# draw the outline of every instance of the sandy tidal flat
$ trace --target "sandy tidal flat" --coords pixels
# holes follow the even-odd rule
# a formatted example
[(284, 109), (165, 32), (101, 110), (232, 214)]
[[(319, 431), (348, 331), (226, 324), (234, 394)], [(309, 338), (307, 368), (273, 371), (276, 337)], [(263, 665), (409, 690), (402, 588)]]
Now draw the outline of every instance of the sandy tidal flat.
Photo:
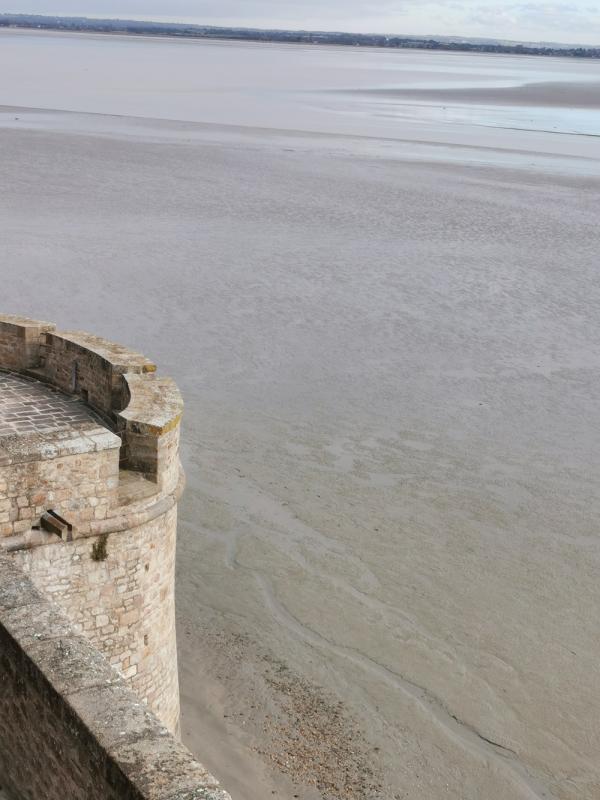
[(587, 83), (555, 82), (531, 83), (510, 87), (493, 86), (460, 88), (406, 88), (373, 90), (371, 94), (404, 100), (410, 99), (443, 103), (461, 102), (465, 104), (540, 107), (563, 109), (579, 108), (600, 111), (600, 80)]
[[(19, 104), (12, 94), (0, 130), (0, 266), (5, 310), (56, 320), (62, 327), (90, 329), (149, 353), (179, 382), (186, 399), (184, 450), (188, 486), (181, 508), (177, 589), (184, 738), (238, 800), (298, 797), (303, 799), (595, 800), (600, 794), (600, 671), (598, 546), (599, 422), (598, 154), (586, 137), (453, 129), (460, 146), (423, 120), (392, 140), (333, 131), (288, 130), (94, 115), (88, 109), (29, 111), (26, 85)], [(576, 138), (588, 148), (578, 156)]]

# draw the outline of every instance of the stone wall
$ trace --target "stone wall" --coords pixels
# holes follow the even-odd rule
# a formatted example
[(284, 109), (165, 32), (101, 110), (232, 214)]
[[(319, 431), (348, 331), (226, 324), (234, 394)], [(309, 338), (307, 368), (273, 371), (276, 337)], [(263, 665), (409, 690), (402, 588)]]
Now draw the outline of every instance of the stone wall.
[[(46, 382), (68, 394), (79, 396), (105, 420), (122, 439), (122, 463), (143, 472), (160, 485), (164, 482), (162, 473), (164, 453), (168, 453), (174, 436), (166, 436), (179, 426), (183, 401), (173, 380), (156, 376), (156, 366), (148, 358), (125, 347), (85, 332), (78, 331), (58, 332), (53, 324), (10, 315), (0, 315), (0, 368), (27, 374)], [(167, 459), (165, 470), (170, 467)]]
[(0, 320), (0, 364), (8, 369), (21, 370), (33, 368), (39, 363), (40, 355), (40, 344), (45, 333), (54, 330), (55, 326), (51, 323), (37, 322), (27, 318), (10, 315), (1, 315)]
[(12, 464), (3, 464), (0, 456), (0, 537), (23, 533), (40, 520), (41, 516), (50, 508), (68, 519), (81, 531), (92, 519), (105, 519), (116, 503), (119, 474), (118, 445), (109, 440), (107, 444), (113, 449), (49, 458), (39, 456), (37, 460), (23, 461)]
[(187, 800), (231, 800), (217, 782), (161, 724), (86, 638), (76, 633), (67, 618), (35, 588), (10, 557), (0, 556), (0, 735), (0, 794), (7, 793), (11, 800)]
[(124, 376), (129, 398), (128, 404), (116, 417), (116, 426), (123, 439), (122, 456), (122, 465), (130, 469), (138, 470), (157, 483), (162, 491), (173, 491), (179, 479), (179, 437), (182, 403), (178, 388), (171, 379), (153, 375), (133, 373)]
[(60, 541), (40, 548), (18, 550), (13, 558), (45, 594), (66, 612), (75, 630), (85, 635), (128, 680), (143, 702), (147, 703), (171, 731), (177, 731), (179, 722), (179, 698), (175, 628), (174, 581), (176, 525), (176, 508), (133, 530), (80, 538), (67, 545)]
[(124, 347), (87, 333), (78, 331), (60, 332), (46, 332), (42, 340), (40, 366), (48, 381), (65, 392), (83, 396), (90, 406), (102, 413), (110, 416), (114, 411), (119, 411), (127, 405), (129, 398), (122, 376), (126, 373), (155, 373), (156, 367), (149, 359)]
[[(183, 401), (173, 380), (155, 375), (155, 365), (142, 355), (87, 333), (57, 331), (52, 324), (0, 315), (0, 367), (49, 385), (82, 400), (106, 424), (95, 433), (57, 430), (56, 435), (7, 437), (0, 445), (0, 527), (0, 551), (7, 550), (38, 587), (68, 614), (70, 620), (103, 654), (172, 732), (178, 731), (179, 705), (174, 609), (174, 566), (177, 516), (176, 505), (184, 484), (179, 459), (179, 432)], [(36, 533), (41, 514), (50, 508), (72, 525), (72, 542)]]

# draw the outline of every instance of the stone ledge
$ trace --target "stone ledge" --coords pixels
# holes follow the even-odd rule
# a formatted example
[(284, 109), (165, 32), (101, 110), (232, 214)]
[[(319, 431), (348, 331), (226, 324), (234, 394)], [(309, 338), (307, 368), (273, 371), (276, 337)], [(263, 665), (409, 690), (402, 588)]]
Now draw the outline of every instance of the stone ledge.
[(156, 371), (156, 365), (149, 359), (143, 355), (124, 346), (84, 331), (54, 331), (47, 332), (46, 343), (50, 345), (54, 338), (62, 341), (79, 349), (90, 352), (99, 357), (109, 365), (113, 372), (121, 373), (134, 372), (151, 373)]
[(54, 639), (66, 638), (72, 634), (72, 626), (69, 620), (52, 604), (48, 604), (40, 610), (40, 601), (36, 598), (36, 614), (33, 620), (30, 608), (26, 605), (18, 606), (0, 611), (0, 617), (5, 625), (13, 634), (24, 648), (37, 643)]
[(13, 326), (18, 329), (21, 337), (26, 338), (30, 329), (35, 329), (36, 332), (49, 332), (55, 330), (56, 327), (54, 323), (35, 320), (24, 316), (16, 315), (0, 314), (0, 325)]
[(28, 462), (52, 460), (66, 456), (97, 452), (121, 448), (121, 440), (117, 435), (99, 425), (91, 424), (76, 432), (69, 430), (62, 430), (43, 433), (35, 433), (19, 434), (3, 437), (0, 441), (0, 466), (7, 466)]
[(89, 525), (89, 531), (82, 530), (78, 531), (78, 535), (85, 536), (131, 531), (165, 514), (175, 506), (181, 497), (185, 487), (185, 474), (180, 467), (178, 483), (174, 491), (167, 494), (160, 495), (141, 501), (139, 505), (122, 507), (103, 520), (92, 520)]
[(186, 790), (165, 798), (162, 800), (231, 800), (231, 799), (228, 793), (221, 789), (210, 789), (200, 788), (202, 789)]
[[(129, 533), (143, 525), (154, 520), (170, 511), (177, 504), (183, 493), (185, 486), (185, 474), (180, 467), (178, 483), (174, 491), (167, 494), (154, 494), (130, 505), (115, 508), (107, 518), (102, 520), (93, 520), (88, 523), (82, 523), (77, 527), (76, 538), (84, 538), (107, 534)], [(57, 538), (41, 532), (33, 531), (0, 540), (0, 554), (50, 545), (57, 544)], [(2, 608), (2, 573), (0, 569), (0, 611)]]
[[(43, 605), (45, 601), (40, 591), (35, 588), (31, 581), (6, 558), (0, 555), (0, 619), (4, 618), (5, 612), (14, 609), (28, 607), (34, 605), (39, 607)], [(33, 623), (34, 616), (30, 618)]]
[[(8, 786), (27, 796), (34, 796), (45, 779), (38, 770), (57, 770), (56, 755), (71, 785), (69, 800), (231, 800), (218, 783), (167, 730), (138, 698), (87, 639), (73, 632), (67, 618), (37, 591), (10, 558), (0, 555), (0, 684), (5, 688), (0, 703), (0, 763)], [(21, 719), (31, 721), (32, 715), (37, 719), (36, 730), (28, 732), (40, 741), (31, 743), (36, 753), (37, 770), (29, 771), (21, 761), (28, 758), (28, 751), (22, 751), (19, 737), (13, 734)], [(56, 791), (45, 788), (45, 800), (64, 800), (56, 782)]]
[(176, 384), (171, 378), (160, 377), (156, 375), (148, 375), (128, 374), (124, 376), (130, 395), (130, 401), (126, 408), (117, 416), (125, 421), (125, 427), (135, 433), (154, 436), (159, 436), (174, 428), (180, 421), (183, 410), (183, 400)]

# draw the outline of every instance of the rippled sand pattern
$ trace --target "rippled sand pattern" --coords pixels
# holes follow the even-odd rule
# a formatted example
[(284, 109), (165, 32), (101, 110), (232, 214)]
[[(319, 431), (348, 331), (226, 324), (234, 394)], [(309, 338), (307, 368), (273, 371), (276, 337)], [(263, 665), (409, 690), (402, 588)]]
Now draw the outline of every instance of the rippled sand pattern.
[[(229, 127), (215, 110), (235, 95), (230, 83), (256, 77), (244, 53), (258, 53), (265, 69), (284, 57), (279, 49), (214, 47), (201, 56), (216, 65), (235, 56), (207, 123), (166, 121), (5, 109), (1, 130), (0, 258), (6, 311), (54, 319), (64, 328), (86, 328), (156, 355), (181, 386), (186, 399), (184, 442), (188, 487), (181, 507), (178, 579), (178, 611), (184, 738), (237, 798), (259, 800), (270, 796), (349, 800), (344, 764), (351, 758), (371, 800), (596, 800), (600, 795), (599, 559), (600, 411), (599, 159), (594, 138), (436, 122), (385, 123), (340, 109), (307, 119), (304, 94), (274, 95), (272, 85), (254, 85), (249, 101), (228, 112), (247, 127)], [(456, 78), (484, 84), (522, 62), (457, 56), (450, 62)], [(300, 84), (306, 58), (325, 84), (334, 82), (335, 51), (296, 58), (292, 78)], [(350, 82), (357, 88), (387, 88), (371, 71), (385, 56), (360, 53)], [(357, 749), (315, 713), (315, 697), (338, 712)], [(583, 65), (550, 60), (535, 79), (552, 82), (561, 68), (578, 82)], [(404, 62), (416, 88), (423, 88), (424, 53)], [(302, 771), (302, 758), (328, 765), (330, 783)], [(286, 132), (274, 130), (288, 107), (295, 109)], [(108, 94), (90, 92), (86, 104), (113, 102)], [(155, 58), (158, 45), (135, 42), (148, 59)], [(102, 60), (96, 42), (89, 55), (96, 71)], [(142, 107), (119, 97), (132, 115)]]

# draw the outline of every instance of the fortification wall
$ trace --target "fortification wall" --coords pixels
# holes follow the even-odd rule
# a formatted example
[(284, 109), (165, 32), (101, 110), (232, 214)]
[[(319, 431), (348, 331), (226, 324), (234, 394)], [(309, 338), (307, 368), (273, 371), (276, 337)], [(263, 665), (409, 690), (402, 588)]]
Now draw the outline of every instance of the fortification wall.
[(0, 794), (7, 793), (11, 800), (222, 800), (231, 800), (217, 782), (161, 724), (87, 639), (74, 631), (68, 618), (24, 576), (12, 558), (0, 555), (0, 739)]
[[(171, 731), (179, 730), (179, 701), (174, 613), (174, 569), (178, 499), (184, 485), (179, 458), (179, 430), (183, 403), (174, 381), (158, 376), (154, 364), (139, 353), (83, 332), (58, 332), (54, 325), (18, 317), (0, 316), (0, 367), (81, 400), (97, 419), (42, 435), (17, 435), (0, 439), (0, 552), (6, 551), (42, 592), (65, 611), (75, 628), (94, 644)], [(48, 511), (61, 516), (69, 526), (69, 536), (62, 538), (39, 530)]]
[(175, 558), (176, 507), (129, 533), (114, 533), (76, 539), (67, 546), (60, 542), (37, 548), (17, 551), (13, 554), (16, 561), (37, 586), (66, 612), (76, 631), (84, 634), (120, 672), (143, 701), (147, 703), (170, 730), (177, 731), (179, 716), (179, 698), (175, 628), (174, 581)]
[(0, 538), (26, 532), (49, 509), (55, 510), (79, 528), (93, 519), (105, 519), (117, 502), (117, 491), (119, 479), (119, 445), (108, 440), (108, 449), (86, 453), (28, 460), (8, 464), (0, 457)]
[(0, 364), (7, 369), (13, 369), (17, 371), (35, 367), (39, 363), (41, 336), (45, 333), (55, 329), (55, 324), (35, 321), (24, 317), (5, 315), (0, 317)]

